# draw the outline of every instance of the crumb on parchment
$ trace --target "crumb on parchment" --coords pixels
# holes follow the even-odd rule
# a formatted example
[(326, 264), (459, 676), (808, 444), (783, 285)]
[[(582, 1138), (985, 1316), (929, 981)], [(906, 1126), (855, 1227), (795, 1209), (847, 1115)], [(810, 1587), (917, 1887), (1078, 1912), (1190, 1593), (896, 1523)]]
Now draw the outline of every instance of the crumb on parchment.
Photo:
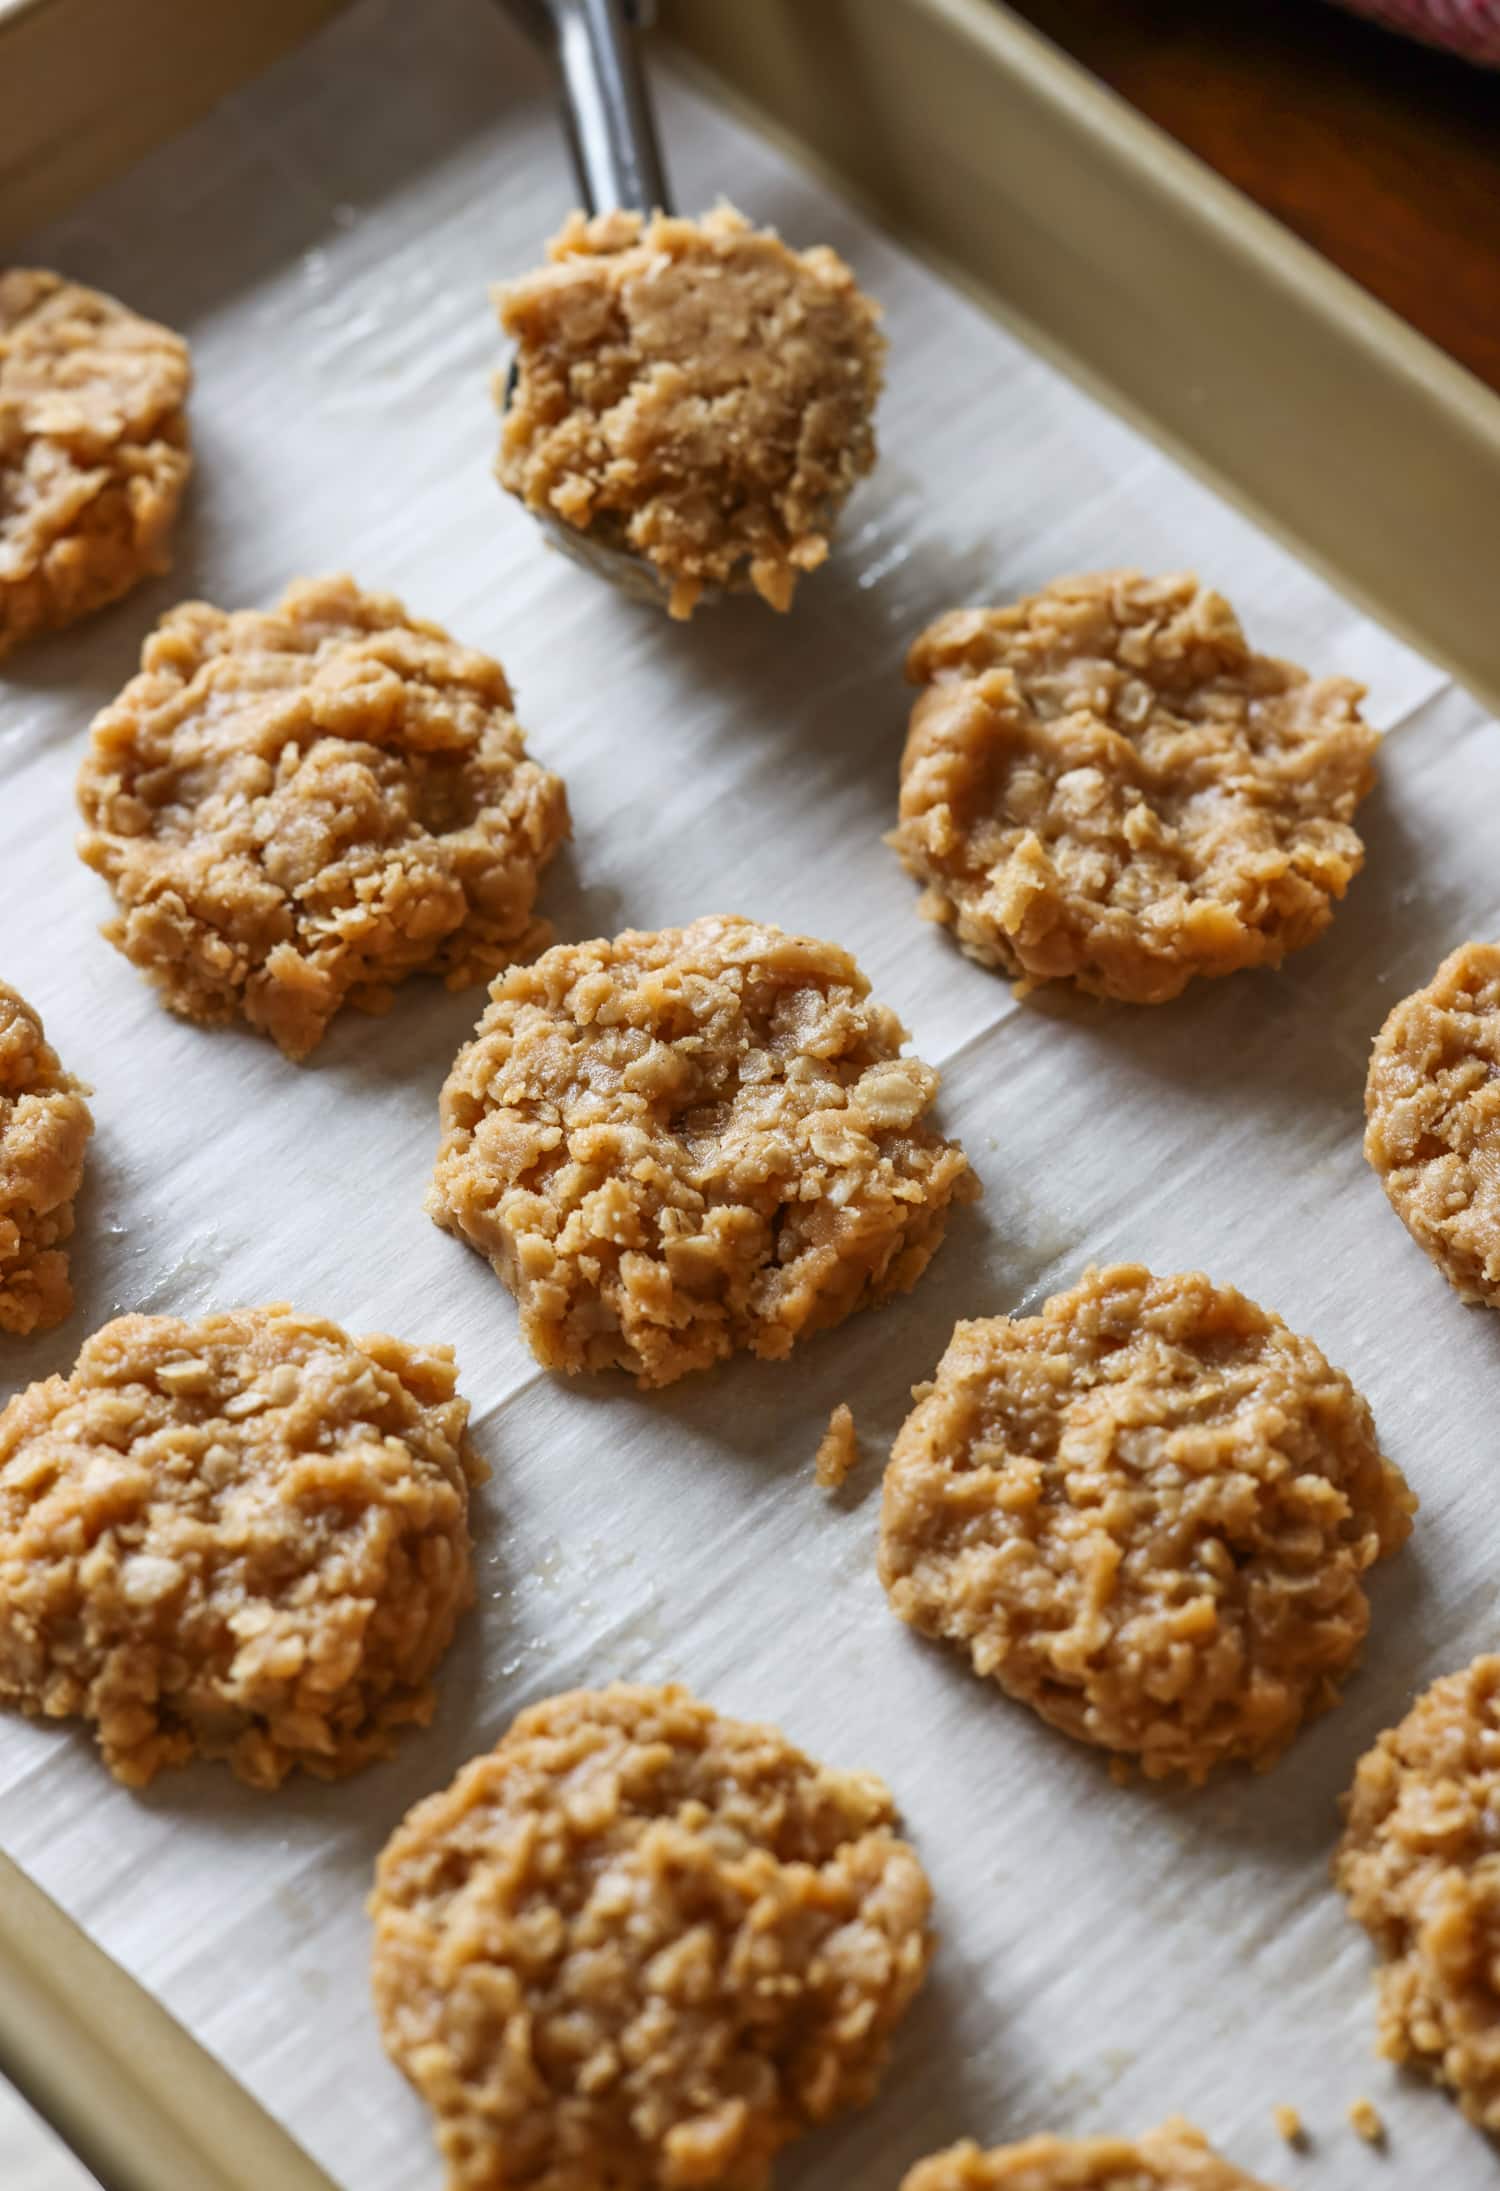
[(1385, 2144), (1386, 2139), (1386, 2129), (1384, 2121), (1378, 2110), (1366, 2096), (1360, 2096), (1353, 2101), (1348, 2110), (1349, 2123), (1359, 2137), (1371, 2145)]
[(858, 1443), (852, 1412), (846, 1403), (840, 1403), (833, 1411), (816, 1453), (815, 1472), (817, 1485), (832, 1492), (840, 1490), (859, 1460)]

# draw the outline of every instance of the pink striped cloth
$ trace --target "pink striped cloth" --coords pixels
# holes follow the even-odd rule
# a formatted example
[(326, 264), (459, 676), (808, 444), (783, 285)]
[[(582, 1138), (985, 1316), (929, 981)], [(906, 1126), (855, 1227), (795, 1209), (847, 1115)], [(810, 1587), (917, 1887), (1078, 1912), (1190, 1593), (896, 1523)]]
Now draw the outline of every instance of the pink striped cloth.
[(1345, 0), (1346, 6), (1391, 28), (1485, 64), (1500, 67), (1500, 0)]

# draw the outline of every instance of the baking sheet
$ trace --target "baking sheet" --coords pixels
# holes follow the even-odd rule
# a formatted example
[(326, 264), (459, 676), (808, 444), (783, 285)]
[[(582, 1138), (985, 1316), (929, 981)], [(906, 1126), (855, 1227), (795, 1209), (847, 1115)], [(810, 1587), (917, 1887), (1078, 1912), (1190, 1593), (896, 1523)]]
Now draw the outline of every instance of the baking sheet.
[(10, 2191), (88, 2191), (88, 2180), (57, 2140), (6, 2086), (0, 2084), (0, 2179)]
[[(3, 1354), (7, 1384), (67, 1366), (86, 1331), (126, 1307), (180, 1311), (287, 1295), (350, 1326), (452, 1341), (494, 1480), (478, 1504), (480, 1599), (444, 1670), (438, 1722), (355, 1782), (254, 1797), (208, 1768), (165, 1778), (144, 1798), (113, 1787), (83, 1734), (0, 1719), (0, 1842), (225, 2061), (349, 2191), (436, 2183), (424, 2113), (380, 2055), (367, 2003), (364, 1898), (374, 1854), (400, 1814), (542, 1694), (580, 1682), (679, 1676), (728, 1711), (777, 1719), (813, 1753), (885, 1774), (933, 1876), (943, 1945), (878, 2103), (789, 2153), (779, 2185), (894, 2186), (909, 2160), (955, 2137), (1140, 2127), (1178, 2108), (1245, 2165), (1277, 2181), (1356, 2191), (1374, 2165), (1342, 2120), (1360, 2092), (1387, 2113), (1400, 2180), (1478, 2186), (1494, 2160), (1446, 2103), (1373, 2062), (1369, 1955), (1325, 1880), (1338, 1794), (1359, 1751), (1426, 1679), (1494, 1641), (1496, 1318), (1464, 1310), (1403, 1233), (1358, 1153), (1363, 1056), (1384, 1012), (1465, 935), (1500, 932), (1500, 737), (1474, 704), (748, 133), (668, 81), (662, 120), (683, 205), (726, 194), (797, 241), (833, 242), (885, 304), (893, 347), (880, 470), (851, 506), (838, 556), (785, 623), (737, 602), (675, 629), (552, 555), (492, 482), (490, 280), (528, 262), (573, 195), (543, 71), (486, 0), (371, 1), (35, 245), (29, 255), (121, 293), (193, 338), (200, 476), (176, 571), (86, 628), (8, 662), (0, 691), (0, 970), (40, 1005), (65, 1060), (94, 1084), (98, 1129), (73, 1262), (80, 1306), (68, 1327)], [(845, 942), (944, 1073), (943, 1111), (986, 1182), (915, 1295), (767, 1366), (743, 1362), (651, 1397), (603, 1378), (565, 1386), (538, 1372), (486, 1267), (422, 1216), (439, 1084), (480, 1000), (413, 983), (384, 1023), (350, 1015), (300, 1071), (252, 1036), (177, 1024), (95, 932), (106, 894), (71, 855), (72, 783), (89, 714), (128, 676), (150, 618), (187, 593), (232, 605), (270, 600), (290, 576), (347, 566), (505, 661), (535, 750), (567, 776), (577, 832), (543, 899), (564, 936), (737, 909)], [(1265, 1779), (1228, 1778), (1197, 1795), (1112, 1787), (1102, 1759), (1049, 1732), (890, 1617), (873, 1570), (879, 1455), (958, 1315), (1017, 1309), (1112, 1255), (1208, 1269), (1277, 1308), (1355, 1374), (1424, 1503), (1413, 1547), (1378, 1577), (1368, 1663), (1344, 1702)], [(883, 847), (904, 720), (903, 646), (931, 613), (1116, 560), (1199, 568), (1230, 592), (1258, 644), (1368, 681), (1372, 717), (1392, 735), (1364, 825), (1370, 863), (1327, 938), (1276, 976), (1237, 976), (1152, 1013), (1043, 997), (1024, 1007), (914, 916), (915, 891)], [(843, 1505), (813, 1488), (810, 1458), (831, 1405), (851, 1398), (868, 1456)], [(1269, 2123), (1278, 2101), (1298, 2104), (1318, 2142), (1309, 2160), (1289, 2158)]]

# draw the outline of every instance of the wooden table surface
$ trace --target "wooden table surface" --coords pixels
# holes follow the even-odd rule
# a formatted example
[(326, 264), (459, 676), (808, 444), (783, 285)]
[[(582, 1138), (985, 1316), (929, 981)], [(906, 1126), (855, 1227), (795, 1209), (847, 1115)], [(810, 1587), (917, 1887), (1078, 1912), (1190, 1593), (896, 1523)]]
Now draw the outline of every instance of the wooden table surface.
[(1319, 0), (1010, 0), (1020, 14), (1496, 389), (1500, 389), (1500, 76), (1411, 43)]

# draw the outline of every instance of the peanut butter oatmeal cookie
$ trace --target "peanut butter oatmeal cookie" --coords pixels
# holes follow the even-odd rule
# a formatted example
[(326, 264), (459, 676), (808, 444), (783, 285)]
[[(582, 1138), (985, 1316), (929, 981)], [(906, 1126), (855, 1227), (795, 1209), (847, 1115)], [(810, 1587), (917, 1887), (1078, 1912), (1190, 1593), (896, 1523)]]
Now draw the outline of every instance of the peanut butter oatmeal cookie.
[(64, 1243), (73, 1232), (74, 1198), (81, 1182), (86, 1148), (93, 1129), (85, 1085), (61, 1067), (57, 1054), (45, 1040), (41, 1019), (16, 991), (0, 980), (0, 1331), (21, 1335), (51, 1328), (64, 1320), (74, 1306)]
[(1375, 1043), (1367, 1080), (1365, 1153), (1404, 1223), (1465, 1300), (1500, 1307), (1500, 944), (1468, 943), (1447, 957), (1430, 983), (1394, 1008)]
[(1364, 858), (1351, 818), (1373, 782), (1376, 736), (1357, 711), (1363, 688), (1343, 677), (1312, 680), (1298, 667), (1250, 652), (1230, 605), (1188, 575), (1153, 580), (1129, 571), (1062, 579), (1008, 608), (953, 611), (930, 626), (909, 651), (907, 677), (924, 688), (914, 708), (901, 770), (900, 822), (891, 839), (908, 871), (927, 885), (921, 910), (951, 927), (966, 954), (1035, 985), (1057, 978), (1126, 1002), (1157, 1003), (1178, 995), (1192, 977), (1275, 963), (1319, 935)]
[(495, 1749), (410, 1813), (382, 1853), (373, 1898), (375, 2003), (388, 2053), (433, 2108), (450, 2191), (646, 2191), (689, 2186), (758, 2191), (779, 2148), (798, 2133), (874, 2096), (894, 2030), (921, 1984), (930, 1954), (928, 1882), (913, 1850), (897, 1837), (890, 1793), (876, 1777), (815, 1766), (774, 1729), (723, 1718), (679, 1688), (614, 1687), (559, 1696), (522, 1713)]
[(191, 379), (187, 347), (180, 338), (110, 298), (41, 270), (0, 270), (0, 657), (40, 630), (65, 626), (124, 594), (143, 577), (169, 568), (169, 536), (191, 467), (184, 407)]
[(527, 506), (644, 560), (663, 582), (673, 617), (689, 617), (705, 587), (748, 582), (773, 608), (789, 608), (798, 576), (825, 561), (837, 511), (876, 457), (872, 418), (880, 388), (884, 350), (876, 306), (860, 291), (848, 266), (826, 246), (797, 253), (723, 204), (698, 221), (618, 211), (589, 220), (576, 212), (549, 246), (549, 264), (498, 292), (502, 326), (519, 342), (517, 383), (506, 407), (497, 476)]
[(559, 947), (497, 980), (473, 1041), (459, 1054), (441, 1096), (442, 1138), (428, 1209), (436, 1221), (475, 1245), (518, 1298), (524, 1337), (544, 1365), (569, 1373), (620, 1366), (659, 1386), (744, 1348), (769, 1359), (787, 1355), (796, 1340), (914, 1285), (942, 1238), (951, 1204), (978, 1192), (962, 1151), (925, 1123), (939, 1083), (934, 1069), (899, 1054), (906, 1034), (893, 1013), (868, 1001), (868, 981), (838, 947), (732, 917), (707, 917), (681, 928)]
[(467, 1403), (457, 1397), (451, 1349), (414, 1347), (382, 1335), (352, 1341), (338, 1326), (274, 1306), (216, 1314), (198, 1322), (128, 1314), (89, 1338), (71, 1375), (32, 1385), (0, 1412), (0, 1697), (31, 1713), (93, 1720), (106, 1763), (120, 1781), (136, 1787), (196, 1754), (226, 1761), (245, 1783), (272, 1789), (296, 1766), (331, 1779), (389, 1752), (395, 1727), (431, 1717), (431, 1676), (471, 1595), (468, 1489), (483, 1473), (466, 1443)]
[(1380, 1453), (1368, 1404), (1312, 1343), (1242, 1296), (1197, 1274), (1158, 1278), (1136, 1264), (1092, 1270), (1033, 1317), (962, 1322), (897, 1440), (885, 1476), (879, 1569), (896, 1611), (915, 1627), (962, 1645), (977, 1669), (1066, 1733), (1137, 1760), (1148, 1778), (1184, 1775), (1195, 1784), (1228, 1759), (1270, 1764), (1307, 1716), (1332, 1704), (1369, 1625), (1363, 1573), (1406, 1541), (1416, 1503), (1399, 1472)]
[(383, 1012), (397, 983), (416, 971), (441, 973), (452, 988), (478, 981), (545, 942), (546, 926), (531, 917), (540, 872), (568, 831), (563, 783), (528, 757), (502, 668), (384, 595), (361, 593), (347, 577), (293, 584), (274, 611), (225, 614), (201, 602), (178, 607), (147, 640), (140, 672), (95, 720), (79, 784), (82, 858), (109, 881), (121, 910), (103, 934), (149, 977), (170, 1009), (208, 1025), (243, 1018), (298, 1060), (314, 1049), (342, 1003)]
[(1500, 1656), (1489, 1655), (1434, 1683), (1360, 1761), (1348, 1801), (1346, 1830), (1336, 1861), (1336, 1876), (1356, 1920), (1368, 1930), (1382, 1959), (1379, 2006), (1379, 2047), (1386, 2056), (1429, 2073), (1456, 2093), (1465, 2115), (1491, 2134), (1500, 2133)]
[(1104, 2136), (1074, 2140), (1045, 2136), (985, 2152), (969, 2141), (917, 2164), (903, 2180), (901, 2191), (1272, 2191), (1216, 2154), (1198, 2129), (1177, 2117), (1134, 2142)]

